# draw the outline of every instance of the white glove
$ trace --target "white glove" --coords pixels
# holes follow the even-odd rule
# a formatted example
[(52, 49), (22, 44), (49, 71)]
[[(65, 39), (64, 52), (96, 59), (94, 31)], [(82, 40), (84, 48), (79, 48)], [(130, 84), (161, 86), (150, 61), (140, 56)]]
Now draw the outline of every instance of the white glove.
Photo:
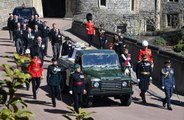
[(174, 90), (175, 89), (175, 85), (173, 85)]
[(154, 66), (154, 64), (151, 64), (151, 68), (155, 67)]
[(73, 93), (71, 89), (69, 92), (72, 96)]
[(152, 77), (148, 78), (151, 80), (152, 80)]
[(130, 71), (127, 69), (125, 69), (125, 75), (129, 75)]
[(84, 88), (83, 94), (86, 94), (87, 92)]
[(140, 82), (140, 79), (137, 79), (138, 82)]
[(162, 85), (162, 89), (165, 89), (164, 85), (163, 87)]
[(133, 72), (133, 68), (130, 68), (130, 71)]

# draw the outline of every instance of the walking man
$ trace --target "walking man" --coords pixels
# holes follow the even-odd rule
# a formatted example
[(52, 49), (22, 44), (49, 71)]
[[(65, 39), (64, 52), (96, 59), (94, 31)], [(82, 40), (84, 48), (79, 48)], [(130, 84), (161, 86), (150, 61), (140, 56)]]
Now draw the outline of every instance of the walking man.
[(152, 81), (151, 72), (151, 65), (149, 61), (150, 60), (148, 60), (146, 55), (142, 55), (142, 60), (138, 66), (137, 71), (137, 78), (139, 83), (139, 87), (141, 91), (140, 95), (142, 99), (143, 103), (148, 103), (146, 102), (146, 98), (145, 94), (149, 88), (149, 84), (151, 79)]
[(55, 58), (59, 58), (60, 53), (61, 49), (62, 41), (62, 37), (59, 29), (56, 28), (56, 24), (54, 23), (53, 22), (53, 27), (50, 32), (51, 44), (52, 44), (53, 56)]
[(172, 67), (171, 69), (171, 62), (172, 61), (169, 60), (165, 61), (165, 66), (166, 67), (162, 68), (161, 73), (162, 84), (162, 88), (165, 92), (165, 99), (162, 100), (164, 108), (166, 104), (167, 102), (167, 108), (168, 110), (172, 110), (171, 103), (171, 99), (173, 92), (173, 87), (175, 90), (175, 84), (174, 71)]
[(17, 23), (17, 28), (14, 32), (15, 43), (17, 55), (18, 53), (19, 55), (22, 54), (23, 41), (22, 36), (23, 32), (22, 32), (20, 23)]
[(13, 41), (13, 37), (14, 25), (14, 21), (13, 14), (12, 13), (8, 14), (11, 16), (8, 18), (8, 20), (7, 24), (9, 31), (10, 40)]
[(43, 42), (45, 46), (45, 55), (47, 56), (48, 43), (49, 37), (50, 28), (47, 26), (47, 21), (44, 21), (42, 26), (41, 29), (43, 38), (42, 36), (43, 40)]
[(86, 92), (84, 88), (85, 87), (84, 80), (84, 76), (81, 72), (81, 68), (79, 64), (75, 64), (74, 66), (75, 72), (71, 75), (70, 82), (70, 94), (73, 94), (74, 102), (74, 108), (77, 113), (79, 113), (79, 108), (80, 108), (82, 104), (82, 98), (83, 100), (82, 96), (84, 95), (82, 94)]
[(49, 65), (47, 71), (47, 83), (50, 87), (52, 100), (53, 107), (56, 107), (56, 102), (55, 98), (58, 97), (59, 101), (61, 98), (61, 94), (60, 90), (61, 78), (62, 71), (60, 67), (59, 67), (57, 63), (57, 59), (56, 58), (52, 58), (52, 65)]
[(40, 86), (41, 81), (40, 77), (41, 78), (43, 70), (42, 65), (42, 63), (39, 57), (38, 58), (38, 54), (37, 52), (33, 54), (33, 57), (29, 66), (28, 67), (28, 71), (30, 74), (32, 78), (31, 80), (32, 82), (32, 86), (33, 98), (36, 99), (37, 99), (37, 91)]

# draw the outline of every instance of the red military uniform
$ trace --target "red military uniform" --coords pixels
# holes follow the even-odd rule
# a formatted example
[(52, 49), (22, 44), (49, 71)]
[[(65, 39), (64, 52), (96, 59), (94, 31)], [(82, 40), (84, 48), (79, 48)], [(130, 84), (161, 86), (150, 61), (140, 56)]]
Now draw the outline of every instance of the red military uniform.
[(92, 21), (86, 23), (87, 34), (89, 35), (91, 35), (95, 34), (94, 22), (90, 22)]
[(147, 55), (148, 59), (151, 64), (153, 63), (152, 53), (150, 49), (141, 49), (139, 52), (138, 57), (138, 61), (142, 61), (142, 55)]
[(30, 65), (28, 67), (28, 71), (31, 75), (31, 76), (36, 78), (37, 77), (41, 77), (43, 71), (42, 64), (41, 60), (38, 58), (33, 58), (31, 61)]

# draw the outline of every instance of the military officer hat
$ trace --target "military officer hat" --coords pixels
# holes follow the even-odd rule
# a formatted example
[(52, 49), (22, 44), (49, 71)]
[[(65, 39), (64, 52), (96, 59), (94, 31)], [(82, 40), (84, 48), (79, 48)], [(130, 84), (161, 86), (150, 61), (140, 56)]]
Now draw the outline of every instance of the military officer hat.
[(86, 17), (87, 21), (92, 20), (92, 15), (93, 14), (89, 13), (85, 15), (87, 16)]
[(78, 64), (75, 64), (74, 66), (74, 70), (75, 69), (82, 67)]
[(171, 61), (170, 60), (166, 60), (164, 63), (165, 64), (169, 64), (167, 63), (171, 64)]

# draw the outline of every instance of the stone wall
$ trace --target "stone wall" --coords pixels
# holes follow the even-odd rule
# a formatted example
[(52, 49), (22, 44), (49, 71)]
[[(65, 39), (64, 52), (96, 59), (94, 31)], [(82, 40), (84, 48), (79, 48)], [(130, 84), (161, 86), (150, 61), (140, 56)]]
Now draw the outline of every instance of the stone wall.
[(184, 26), (184, 0), (179, 0), (179, 2), (168, 2), (168, 0), (162, 0), (161, 5), (161, 24), (162, 22), (161, 27), (161, 29), (166, 29), (168, 27), (167, 24), (167, 14), (179, 14), (179, 26), (178, 24), (177, 28), (182, 28), (180, 27)]
[(26, 4), (24, 5), (31, 6), (32, 6), (32, 0), (0, 0), (0, 9), (1, 7), (0, 12), (0, 25), (1, 27), (5, 25), (6, 25), (7, 20), (9, 16), (9, 13), (12, 13), (13, 9), (17, 6), (21, 6), (24, 2)]
[(106, 6), (99, 6), (99, 0), (76, 0), (77, 6), (76, 10), (78, 11), (78, 14), (74, 16), (74, 20), (80, 21), (84, 21), (85, 23), (85, 19), (86, 13), (90, 13), (89, 12), (93, 14), (93, 22), (94, 20), (96, 26), (99, 26), (100, 23), (104, 23), (106, 29), (112, 32), (116, 30), (117, 26), (124, 23), (127, 24), (127, 31), (128, 33), (136, 35), (147, 30), (147, 25), (146, 21), (150, 19), (152, 19), (154, 22), (154, 10), (155, 4), (153, 0), (134, 0), (135, 4), (134, 7), (135, 7), (133, 12), (132, 9), (132, 0), (106, 0)]
[[(176, 87), (176, 92), (177, 92), (184, 95), (184, 79), (183, 75), (184, 71), (184, 57), (178, 55), (173, 53), (167, 52), (163, 50), (162, 49), (152, 45), (149, 45), (150, 49), (152, 49), (154, 61), (154, 70), (152, 75), (153, 77), (153, 83), (159, 87), (161, 87), (160, 73), (161, 69), (164, 65), (164, 61), (168, 59), (170, 59), (172, 63), (172, 67), (173, 67), (175, 71)], [(132, 52), (132, 58), (134, 66), (136, 66), (138, 53), (139, 49), (141, 49), (141, 42), (138, 40), (131, 38), (126, 38), (125, 42), (129, 45), (129, 50), (131, 54)], [(73, 33), (84, 40), (87, 40), (87, 36), (86, 32), (85, 25), (78, 21), (74, 21), (72, 25), (72, 30), (71, 28), (72, 33)], [(97, 34), (95, 37), (94, 35), (93, 44), (94, 46), (99, 47), (99, 40)], [(107, 36), (108, 42), (111, 41), (112, 41), (114, 33), (110, 32), (107, 32)]]

